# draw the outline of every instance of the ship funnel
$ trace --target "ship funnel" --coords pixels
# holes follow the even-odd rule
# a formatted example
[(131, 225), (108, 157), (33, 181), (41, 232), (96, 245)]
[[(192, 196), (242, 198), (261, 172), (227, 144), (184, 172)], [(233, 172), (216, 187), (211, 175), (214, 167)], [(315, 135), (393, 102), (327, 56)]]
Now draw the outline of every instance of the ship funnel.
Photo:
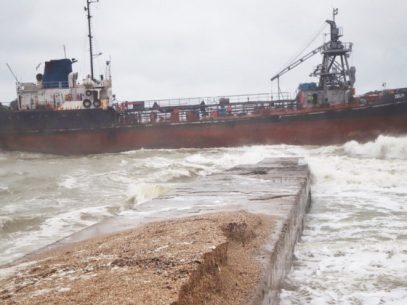
[(68, 76), (72, 71), (72, 64), (71, 60), (67, 59), (62, 59), (58, 60), (53, 60), (45, 62), (43, 81), (44, 88), (68, 88)]

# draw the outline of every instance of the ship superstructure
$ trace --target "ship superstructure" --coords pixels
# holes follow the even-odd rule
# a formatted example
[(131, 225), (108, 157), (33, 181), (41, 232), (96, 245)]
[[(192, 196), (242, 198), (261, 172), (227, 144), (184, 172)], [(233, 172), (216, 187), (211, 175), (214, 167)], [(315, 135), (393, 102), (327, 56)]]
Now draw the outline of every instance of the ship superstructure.
[(112, 82), (110, 66), (110, 61), (106, 61), (106, 75), (100, 75), (99, 80), (94, 77), (93, 59), (94, 57), (93, 50), (91, 24), (91, 5), (93, 1), (87, 0), (85, 11), (87, 12), (88, 26), (88, 32), (90, 51), (90, 75), (78, 83), (78, 73), (73, 72), (72, 66), (77, 60), (64, 58), (65, 59), (52, 60), (45, 62), (43, 74), (39, 73), (36, 76), (36, 83), (31, 83), (27, 82), (23, 83), (17, 82), (17, 106), (18, 110), (36, 110), (43, 109), (62, 110), (85, 109), (96, 109), (100, 108), (107, 109), (111, 103), (112, 91)]
[[(78, 83), (78, 73), (72, 72), (72, 67), (73, 61), (70, 59), (60, 59), (45, 62), (44, 74), (36, 74), (37, 83), (17, 83), (17, 104), (18, 110), (38, 110), (42, 109), (65, 110), (81, 109), (102, 108), (106, 109), (111, 102), (112, 90), (112, 83), (110, 75), (106, 78), (102, 75), (99, 80), (92, 79), (90, 76)], [(109, 62), (107, 66), (109, 69)]]

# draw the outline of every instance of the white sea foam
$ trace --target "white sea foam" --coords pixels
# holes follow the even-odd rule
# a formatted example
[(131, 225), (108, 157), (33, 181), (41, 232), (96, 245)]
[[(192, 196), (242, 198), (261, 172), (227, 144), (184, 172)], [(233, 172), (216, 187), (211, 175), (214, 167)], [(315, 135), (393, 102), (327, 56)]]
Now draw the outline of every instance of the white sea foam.
[(73, 189), (77, 187), (78, 185), (78, 180), (74, 177), (64, 177), (63, 180), (58, 183), (60, 187), (63, 187), (69, 189)]
[(37, 261), (31, 261), (29, 262), (21, 263), (21, 264), (3, 268), (0, 268), (0, 279), (4, 279), (13, 274), (20, 271), (25, 269), (39, 262)]
[(355, 141), (348, 142), (342, 147), (347, 155), (354, 156), (364, 158), (387, 159), (398, 159), (407, 160), (407, 137), (401, 137), (379, 136), (375, 141), (362, 144)]
[(51, 215), (34, 228), (27, 235), (27, 230), (16, 231), (16, 230), (9, 234), (1, 241), (5, 248), (1, 249), (0, 264), (9, 262), (18, 258), (22, 255), (31, 252), (56, 241), (85, 227), (92, 225), (109, 216), (110, 214), (107, 207), (96, 207), (92, 208), (85, 208), (68, 211), (54, 215)]
[(340, 146), (308, 147), (282, 145), (211, 149), (145, 150), (76, 158), (72, 158), (14, 153), (0, 154), (2, 184), (9, 188), (2, 193), (0, 208), (0, 223), (3, 227), (13, 222), (13, 218), (30, 219), (34, 215), (42, 217), (36, 225), (27, 231), (0, 232), (0, 263), (5, 263), (113, 215), (123, 215), (140, 219), (164, 215), (169, 216), (195, 209), (215, 209), (217, 205), (228, 204), (221, 198), (211, 206), (200, 206), (199, 200), (195, 201), (189, 199), (174, 206), (155, 206), (149, 203), (152, 199), (180, 186), (184, 186), (197, 177), (217, 173), (240, 164), (256, 163), (267, 157), (295, 156), (302, 157), (310, 166), (313, 179), (313, 205), (305, 225), (304, 235), (295, 252), (297, 259), (285, 285), (281, 304), (405, 304), (407, 268), (407, 208), (405, 204), (407, 197), (407, 138), (382, 136), (374, 141), (366, 143), (350, 142)]
[(314, 177), (313, 192), (313, 206), (307, 220), (302, 240), (297, 246), (295, 252), (296, 260), (292, 271), (289, 275), (281, 296), (283, 305), (298, 304), (404, 304), (406, 299), (407, 271), (407, 209), (405, 205), (407, 194), (406, 173), (407, 165), (405, 151), (407, 147), (406, 138), (380, 137), (375, 141), (363, 144), (350, 142), (338, 147), (316, 148), (307, 157)]
[(9, 223), (14, 219), (10, 216), (0, 216), (0, 229), (4, 229), (6, 227), (8, 223)]

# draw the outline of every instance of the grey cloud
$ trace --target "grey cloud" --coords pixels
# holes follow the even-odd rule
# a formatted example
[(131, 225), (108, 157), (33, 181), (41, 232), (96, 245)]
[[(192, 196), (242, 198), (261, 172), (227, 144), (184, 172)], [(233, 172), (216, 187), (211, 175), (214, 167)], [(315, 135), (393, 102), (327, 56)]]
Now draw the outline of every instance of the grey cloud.
[[(160, 0), (115, 0), (102, 0), (93, 6), (93, 21), (96, 51), (105, 53), (95, 61), (98, 74), (103, 72), (103, 62), (111, 56), (115, 92), (122, 100), (131, 100), (186, 96), (197, 96), (265, 92), (270, 90), (269, 78), (275, 73), (310, 40), (326, 19), (331, 17), (332, 6), (339, 7), (340, 13), (337, 20), (344, 29), (345, 36), (342, 40), (355, 42), (354, 57), (351, 62), (357, 67), (357, 87), (359, 93), (377, 88), (384, 82), (393, 87), (406, 86), (407, 62), (407, 31), (405, 15), (407, 2), (403, 0), (360, 0), (356, 1), (340, 0), (290, 0), (286, 1), (268, 0)], [(39, 62), (63, 56), (62, 44), (67, 46), (68, 56), (78, 58), (76, 66), (83, 78), (88, 72), (88, 53), (84, 0), (39, 0), (33, 1), (15, 0), (4, 5), (0, 15), (0, 33), (3, 41), (0, 50), (0, 101), (9, 101), (15, 97), (14, 82), (4, 63), (9, 62), (22, 81), (34, 81), (35, 67)], [(310, 81), (308, 76), (321, 57), (316, 56), (311, 60), (281, 79), (282, 88), (294, 92), (299, 82)], [(313, 46), (323, 43), (320, 36)]]

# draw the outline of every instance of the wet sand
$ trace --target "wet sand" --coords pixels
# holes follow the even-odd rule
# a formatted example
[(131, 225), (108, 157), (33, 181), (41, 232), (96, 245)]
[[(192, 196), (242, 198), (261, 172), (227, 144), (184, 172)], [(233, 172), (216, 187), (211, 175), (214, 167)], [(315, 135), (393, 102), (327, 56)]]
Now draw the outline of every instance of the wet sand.
[(265, 254), (262, 246), (273, 228), (273, 217), (239, 211), (204, 215), (148, 224), (139, 228), (62, 247), (32, 258), (35, 262), (19, 269), (17, 273), (5, 279), (0, 280), (0, 299), (3, 304), (136, 304), (142, 305), (174, 304), (247, 304), (260, 278), (262, 269), (258, 258)]

